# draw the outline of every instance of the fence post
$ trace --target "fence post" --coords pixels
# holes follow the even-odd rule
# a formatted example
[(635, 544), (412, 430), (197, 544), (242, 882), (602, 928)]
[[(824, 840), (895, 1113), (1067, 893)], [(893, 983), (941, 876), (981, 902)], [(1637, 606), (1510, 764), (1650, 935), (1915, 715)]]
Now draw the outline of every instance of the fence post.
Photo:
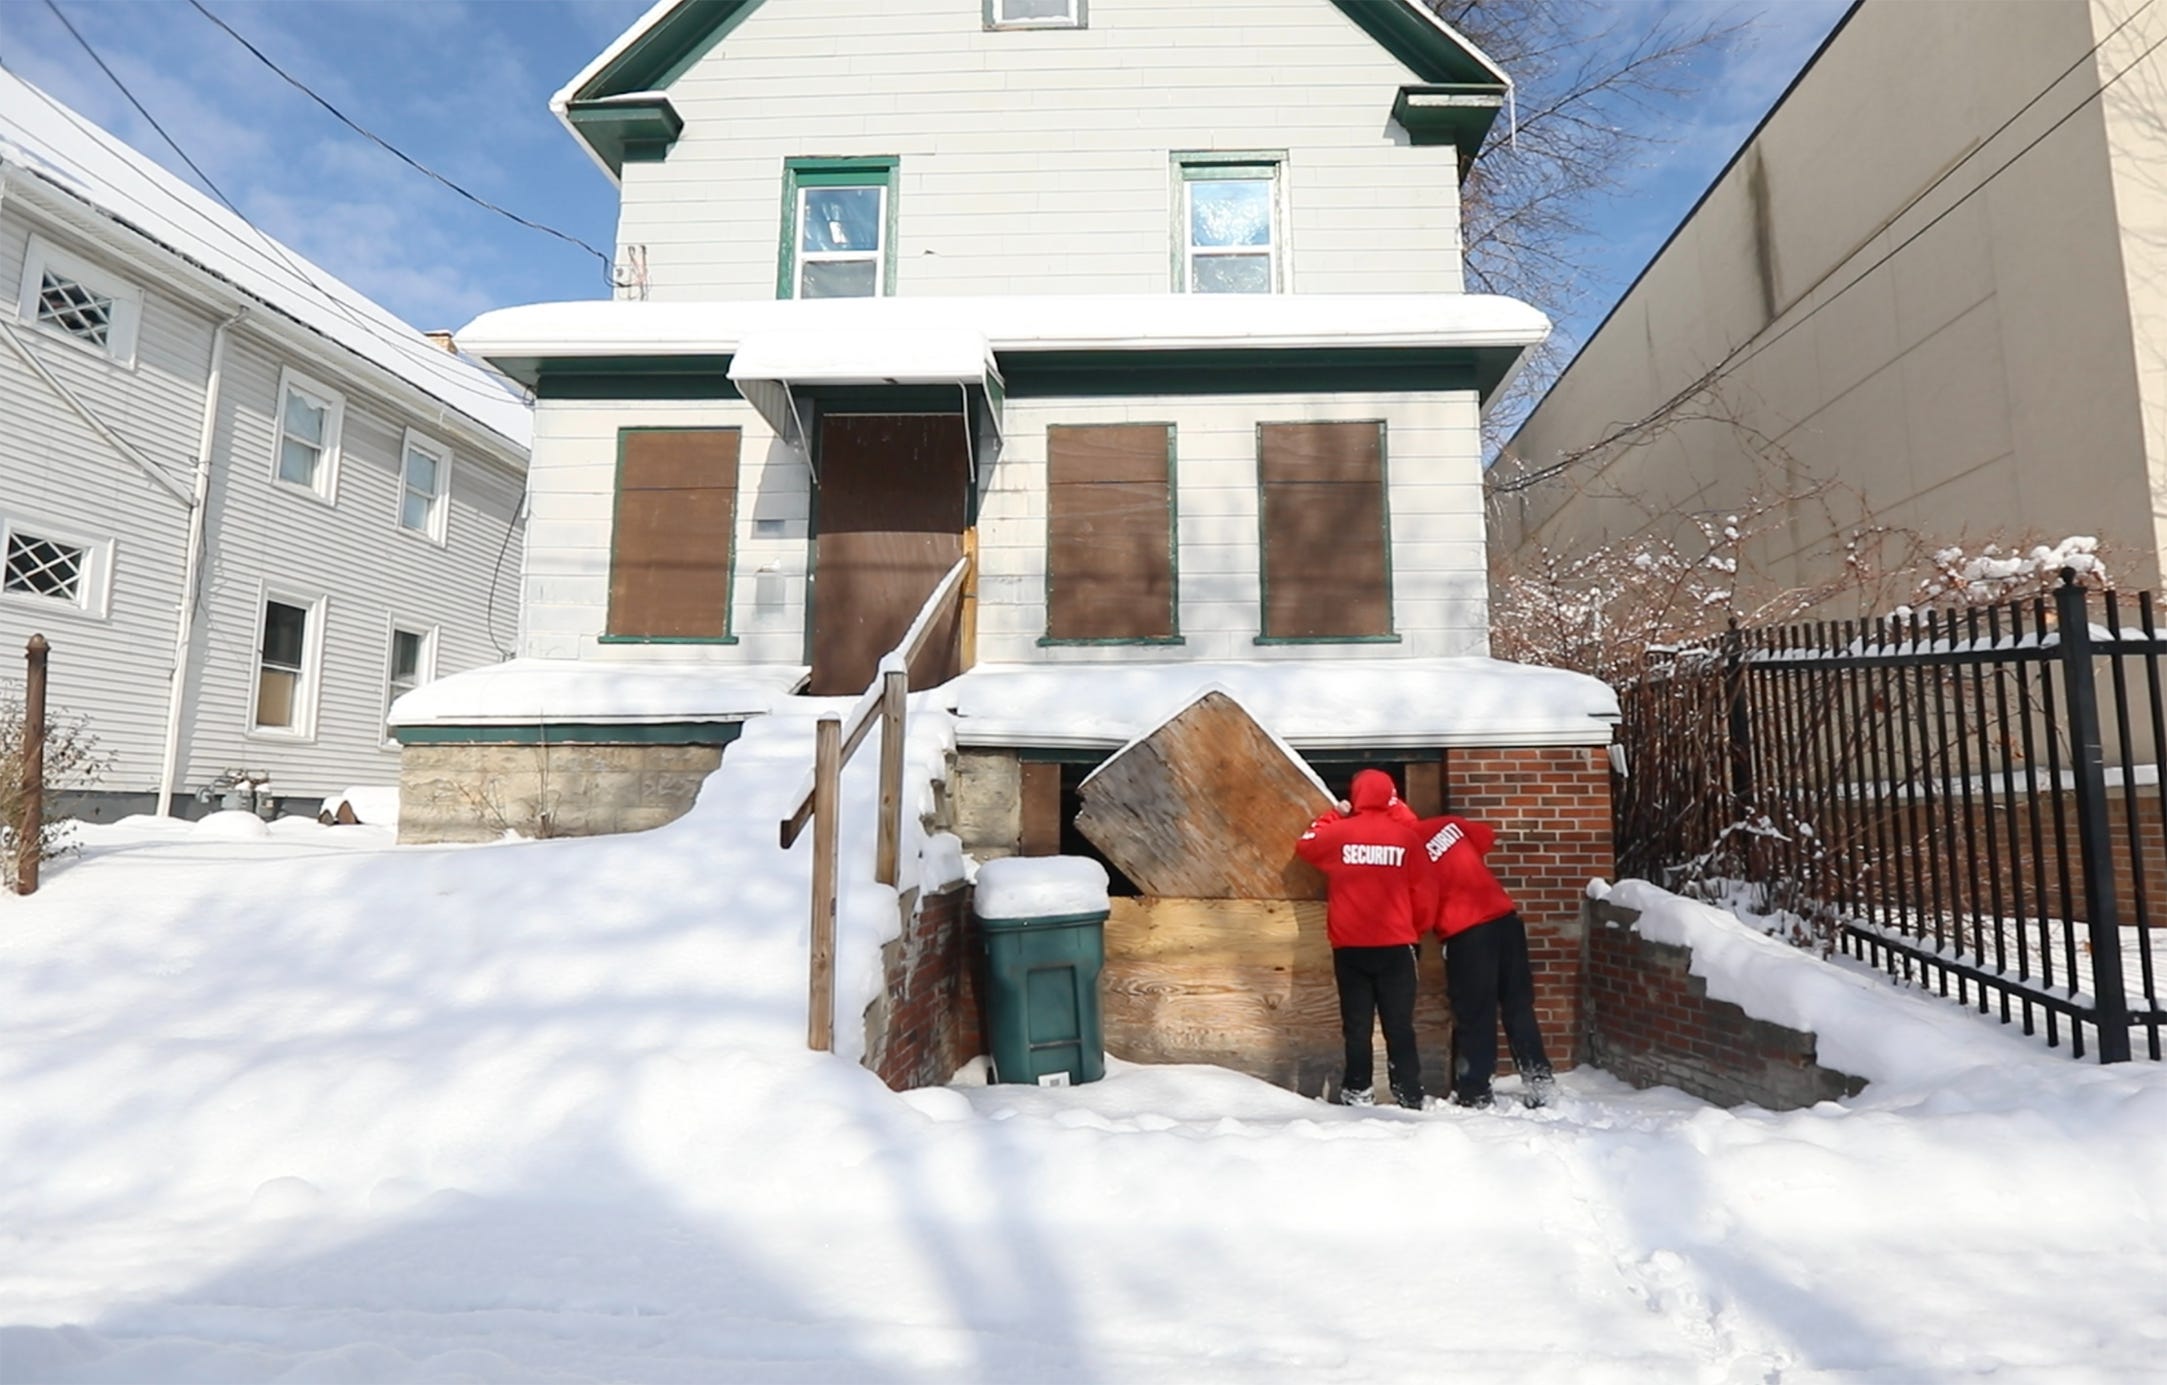
[(1752, 731), (1748, 709), (1742, 632), (1734, 616), (1728, 622), (1723, 642), (1725, 699), (1727, 708), (1731, 790), (1734, 801), (1732, 819), (1736, 821), (1742, 818), (1753, 796), (1752, 755)]
[(2127, 998), (2123, 981), (2121, 945), (2096, 686), (2086, 589), (2076, 583), (2074, 569), (2064, 568), (2056, 597), (2059, 649), (2070, 728), (2083, 883), (2092, 960), (2099, 1059), (2103, 1064), (2131, 1060)]
[(813, 1051), (833, 1051), (833, 1028), (836, 912), (838, 875), (840, 750), (841, 728), (840, 718), (828, 713), (816, 722), (816, 751), (813, 808), (814, 855), (812, 876), (809, 1014), (808, 1045)]
[(47, 680), (49, 644), (43, 634), (32, 634), (26, 644), (26, 674), (21, 773), (21, 817), (17, 825), (17, 893), (28, 896), (38, 889), (42, 842)]
[(901, 795), (908, 672), (896, 667), (883, 672), (878, 831), (875, 868), (876, 880), (891, 887), (898, 882), (901, 827)]

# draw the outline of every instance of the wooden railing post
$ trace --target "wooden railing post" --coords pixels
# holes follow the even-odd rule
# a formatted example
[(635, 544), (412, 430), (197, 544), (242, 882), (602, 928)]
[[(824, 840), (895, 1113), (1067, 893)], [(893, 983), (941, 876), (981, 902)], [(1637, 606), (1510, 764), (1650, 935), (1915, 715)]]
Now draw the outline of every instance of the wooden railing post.
[(17, 824), (17, 893), (27, 896), (37, 890), (42, 843), (48, 642), (42, 634), (32, 634), (26, 644), (26, 678), (21, 760), (21, 817)]
[(892, 886), (898, 883), (901, 832), (903, 763), (906, 734), (907, 670), (893, 666), (884, 672), (881, 705), (882, 728), (877, 841), (875, 876), (880, 884)]
[(839, 832), (839, 786), (841, 763), (841, 725), (838, 717), (829, 713), (817, 721), (813, 815), (814, 853), (812, 880), (809, 1015), (808, 1045), (814, 1051), (832, 1051)]

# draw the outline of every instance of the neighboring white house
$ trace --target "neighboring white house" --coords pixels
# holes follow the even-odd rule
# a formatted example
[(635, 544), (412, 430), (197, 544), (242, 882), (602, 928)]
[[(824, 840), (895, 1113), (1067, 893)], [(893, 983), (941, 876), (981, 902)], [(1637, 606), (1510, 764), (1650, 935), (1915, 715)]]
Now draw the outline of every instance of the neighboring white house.
[[(1319, 679), (1426, 678), (1440, 700), (1488, 653), (1479, 425), (1480, 407), (1549, 324), (1524, 303), (1462, 293), (1457, 189), (1507, 98), (1508, 77), (1414, 0), (664, 0), (563, 89), (553, 107), (620, 189), (619, 300), (506, 308), (469, 323), (458, 342), (538, 395), (521, 655), (503, 676), (449, 681), (399, 709), (408, 744), (518, 740), (720, 743), (778, 692), (856, 693), (957, 558), (976, 559), (957, 674), (967, 748), (1099, 756), (1168, 708), (1139, 705), (1085, 733), (1059, 716), (992, 724), (1003, 670), (1065, 668), (1079, 681), (1177, 664), (1237, 682), (1259, 665), (1308, 669)], [(1597, 744), (1608, 738), (1597, 688), (1514, 743)], [(1427, 731), (1346, 723), (1330, 737), (1345, 750), (1441, 749)]]
[(268, 777), (270, 793), (296, 808), (354, 785), (393, 783), (399, 762), (385, 722), (390, 699), (437, 676), (505, 658), (515, 639), (529, 409), (514, 393), (18, 77), (0, 70), (0, 281), (12, 296), (0, 315), (0, 675), (19, 686), (24, 639), (40, 631), (52, 642), (50, 696), (54, 714), (83, 714), (112, 765), (80, 807), (89, 817), (190, 805), (193, 793), (237, 772)]

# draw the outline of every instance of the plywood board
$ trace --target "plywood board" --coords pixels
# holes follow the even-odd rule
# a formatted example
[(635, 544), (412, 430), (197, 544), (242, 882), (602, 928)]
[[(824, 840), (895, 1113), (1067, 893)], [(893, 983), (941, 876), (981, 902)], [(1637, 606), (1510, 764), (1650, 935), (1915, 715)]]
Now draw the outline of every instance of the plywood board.
[(1311, 821), (1331, 807), (1331, 801), (1297, 762), (1229, 696), (1210, 691), (1152, 733), (1111, 758), (1082, 786), (1077, 828), (1145, 895), (1173, 898), (1314, 900), (1323, 896), (1323, 876), (1293, 853), (1294, 843)]
[[(1205, 1063), (1228, 1067), (1313, 1096), (1337, 1083), (1344, 1062), (1336, 988), (1321, 902), (1126, 898), (1114, 900), (1106, 928), (1106, 956), (1102, 990), (1107, 1051), (1130, 1062)], [(1449, 1035), (1440, 964), (1433, 944), (1422, 956), (1416, 1032), (1428, 1090), (1441, 1093), (1449, 1084)], [(1382, 1100), (1386, 1068), (1380, 1037), (1375, 1058), (1375, 1076)]]

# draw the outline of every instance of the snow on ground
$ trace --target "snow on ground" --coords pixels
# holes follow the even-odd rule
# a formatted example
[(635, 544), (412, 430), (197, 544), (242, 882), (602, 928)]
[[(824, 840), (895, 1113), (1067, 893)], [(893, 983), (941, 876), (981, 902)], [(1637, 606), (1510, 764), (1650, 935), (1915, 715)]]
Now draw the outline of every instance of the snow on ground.
[[(2081, 1065), (1948, 1005), (1837, 973), (1866, 1094), (1802, 1113), (1721, 1112), (1673, 1092), (1633, 1093), (1597, 1072), (1570, 1073), (1558, 1108), (1420, 1113), (1334, 1109), (1216, 1068), (1111, 1066), (1107, 1081), (1078, 1088), (988, 1087), (974, 1070), (947, 1087), (893, 1095), (849, 1059), (803, 1050), (807, 847), (780, 854), (773, 834), (809, 753), (808, 723), (782, 715), (754, 723), (685, 821), (631, 838), (396, 849), (383, 830), (281, 822), (255, 838), (140, 820), (96, 830), (32, 900), (0, 899), (0, 1381), (1388, 1381), (2137, 1380), (2167, 1359), (2161, 1151), (2167, 1148), (2167, 1069)], [(838, 1014), (856, 1015), (871, 992), (893, 893), (856, 883), (843, 899)], [(850, 767), (845, 877), (869, 876), (873, 752)], [(950, 730), (940, 714), (914, 717), (913, 763), (933, 764)], [(1719, 925), (1647, 894), (1695, 928)]]

